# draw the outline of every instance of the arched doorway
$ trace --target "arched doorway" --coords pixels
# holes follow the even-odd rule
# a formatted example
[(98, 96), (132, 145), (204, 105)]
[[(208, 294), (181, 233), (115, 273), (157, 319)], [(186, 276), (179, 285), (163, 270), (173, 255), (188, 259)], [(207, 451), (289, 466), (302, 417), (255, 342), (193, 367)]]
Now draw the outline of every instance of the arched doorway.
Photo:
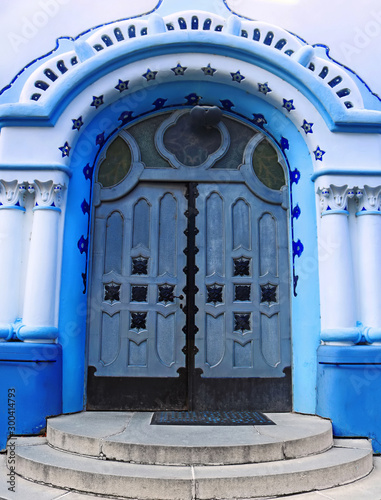
[(288, 188), (282, 156), (261, 131), (221, 113), (217, 108), (197, 107), (152, 115), (124, 129), (112, 140), (99, 161), (94, 196), (91, 276), (89, 297), (90, 315), (88, 335), (88, 409), (259, 409), (269, 411), (291, 410), (290, 290), (288, 240)]

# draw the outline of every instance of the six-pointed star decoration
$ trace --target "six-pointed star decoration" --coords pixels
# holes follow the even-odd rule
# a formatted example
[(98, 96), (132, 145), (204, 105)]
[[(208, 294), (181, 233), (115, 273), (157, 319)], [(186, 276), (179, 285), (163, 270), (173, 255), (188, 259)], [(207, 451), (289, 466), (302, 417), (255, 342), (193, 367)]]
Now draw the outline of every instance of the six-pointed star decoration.
[(129, 80), (124, 81), (120, 79), (117, 85), (116, 84), (115, 89), (119, 91), (120, 92), (122, 92), (128, 89)]

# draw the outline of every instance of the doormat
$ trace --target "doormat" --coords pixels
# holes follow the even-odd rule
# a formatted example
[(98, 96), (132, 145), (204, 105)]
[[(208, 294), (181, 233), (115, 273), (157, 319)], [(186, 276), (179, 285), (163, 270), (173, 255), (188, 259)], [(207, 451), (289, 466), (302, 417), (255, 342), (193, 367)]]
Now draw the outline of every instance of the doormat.
[(167, 412), (155, 412), (151, 421), (151, 425), (183, 425), (204, 426), (208, 425), (213, 426), (232, 426), (255, 425), (277, 425), (262, 413), (257, 411), (169, 411)]

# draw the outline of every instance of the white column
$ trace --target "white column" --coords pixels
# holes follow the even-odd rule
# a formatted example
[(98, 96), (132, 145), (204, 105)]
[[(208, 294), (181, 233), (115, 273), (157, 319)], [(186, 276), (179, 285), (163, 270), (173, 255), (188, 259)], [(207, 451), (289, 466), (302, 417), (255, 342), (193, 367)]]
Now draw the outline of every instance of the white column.
[(22, 250), (22, 245), (23, 229), (25, 214), (24, 202), (26, 189), (24, 184), (21, 184), (16, 180), (9, 182), (2, 180), (0, 182), (0, 264), (2, 279), (2, 285), (0, 288), (0, 339), (4, 339), (9, 340), (13, 335), (13, 329), (12, 325), (17, 319), (20, 313), (19, 309), (21, 278)]
[(23, 325), (17, 332), (18, 338), (27, 341), (54, 342), (58, 335), (55, 318), (56, 291), (57, 285), (57, 273), (58, 231), (61, 211), (59, 207), (61, 199), (62, 185), (55, 185), (52, 181), (42, 182), (36, 181), (28, 186), (28, 191), (35, 196), (35, 205), (33, 209), (33, 223), (26, 279), (24, 304), (22, 321)]
[(354, 191), (346, 185), (339, 187), (332, 185), (328, 188), (318, 190), (321, 203), (321, 230), (319, 246), (320, 254), (320, 284), (322, 341), (338, 344), (351, 344), (361, 341), (361, 333), (356, 324), (356, 305), (352, 253), (348, 217), (349, 213), (347, 206), (348, 198), (354, 197)]
[(358, 264), (359, 274), (359, 318), (364, 328), (364, 332), (366, 340), (371, 343), (381, 343), (381, 248), (381, 217), (380, 200), (381, 186), (375, 187), (364, 186), (364, 189), (358, 189), (356, 193), (357, 203), (357, 211), (356, 216), (357, 220), (359, 252)]

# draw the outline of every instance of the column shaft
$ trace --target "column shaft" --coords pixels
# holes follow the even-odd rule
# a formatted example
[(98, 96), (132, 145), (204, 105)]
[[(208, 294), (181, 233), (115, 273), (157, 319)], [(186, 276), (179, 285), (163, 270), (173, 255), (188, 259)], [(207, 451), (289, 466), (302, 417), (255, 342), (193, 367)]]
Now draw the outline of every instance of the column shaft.
[(30, 248), (25, 293), (23, 317), (23, 324), (29, 327), (47, 327), (55, 325), (55, 308), (57, 276), (58, 227), (60, 214), (60, 210), (53, 207), (35, 207), (34, 212), (33, 228)]

